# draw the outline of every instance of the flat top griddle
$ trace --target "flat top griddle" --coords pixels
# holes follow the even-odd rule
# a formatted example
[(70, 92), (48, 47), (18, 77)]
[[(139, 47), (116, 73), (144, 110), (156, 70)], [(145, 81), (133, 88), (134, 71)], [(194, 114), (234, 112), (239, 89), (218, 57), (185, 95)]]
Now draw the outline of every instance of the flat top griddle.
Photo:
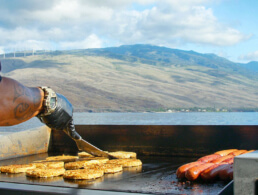
[[(79, 189), (85, 189), (106, 191), (121, 192), (147, 193), (162, 194), (218, 194), (227, 184), (227, 182), (217, 181), (214, 183), (204, 183), (201, 181), (194, 182), (178, 181), (175, 174), (178, 167), (182, 164), (196, 160), (196, 158), (174, 157), (144, 156), (139, 156), (137, 157), (143, 161), (143, 167), (127, 168), (122, 173), (110, 174), (106, 174), (101, 178), (89, 181), (85, 180), (73, 180), (63, 179), (63, 177), (43, 178), (34, 178), (26, 177), (25, 173), (13, 174), (0, 173), (0, 183), (5, 182), (15, 184), (26, 184), (40, 186), (50, 186), (71, 188), (75, 190)], [(41, 154), (5, 160), (0, 161), (0, 166), (14, 164), (26, 164), (38, 160), (45, 159), (46, 157), (60, 154), (43, 153)], [(69, 155), (75, 155), (74, 153)]]

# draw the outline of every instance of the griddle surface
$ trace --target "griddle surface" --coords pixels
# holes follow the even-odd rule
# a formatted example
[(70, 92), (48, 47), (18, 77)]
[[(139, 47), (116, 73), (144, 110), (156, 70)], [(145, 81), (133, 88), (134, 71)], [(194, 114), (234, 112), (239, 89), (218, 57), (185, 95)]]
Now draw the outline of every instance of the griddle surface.
[[(63, 177), (43, 178), (34, 178), (26, 177), (25, 173), (13, 174), (0, 173), (0, 182), (37, 185), (44, 186), (50, 186), (65, 187), (77, 189), (105, 190), (106, 191), (149, 193), (162, 194), (216, 194), (224, 188), (227, 183), (218, 181), (215, 183), (202, 183), (201, 181), (193, 182), (178, 181), (175, 174), (177, 168), (182, 164), (196, 160), (195, 158), (173, 157), (162, 157), (154, 156), (156, 157), (139, 156), (143, 163), (143, 167), (130, 168), (124, 169), (124, 172), (113, 174), (106, 174), (101, 178), (92, 181), (80, 180), (73, 180), (63, 179)], [(0, 161), (0, 166), (14, 164), (27, 164), (37, 160), (45, 159), (45, 158), (52, 155), (47, 153)], [(56, 155), (61, 155), (59, 154), (51, 154)]]

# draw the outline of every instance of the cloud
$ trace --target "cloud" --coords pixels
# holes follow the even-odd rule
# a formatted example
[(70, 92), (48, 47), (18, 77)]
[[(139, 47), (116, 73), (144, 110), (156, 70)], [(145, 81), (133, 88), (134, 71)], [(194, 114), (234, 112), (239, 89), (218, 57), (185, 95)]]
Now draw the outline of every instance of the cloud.
[(4, 48), (2, 47), (0, 47), (0, 54), (4, 54), (5, 52), (4, 53)]
[(228, 46), (233, 45), (250, 37), (244, 35), (235, 29), (225, 26), (217, 21), (216, 17), (213, 14), (211, 9), (208, 9), (203, 6), (185, 6), (181, 7), (178, 5), (173, 4), (174, 8), (170, 3), (166, 7), (158, 5), (149, 10), (146, 10), (142, 12), (135, 12), (117, 13), (114, 19), (114, 25), (121, 24), (110, 29), (120, 29), (112, 34), (117, 34), (117, 37), (121, 38), (121, 42), (137, 42), (148, 41), (154, 44), (177, 43), (178, 41), (181, 43), (189, 43), (206, 44), (222, 46)]
[(60, 44), (60, 48), (63, 49), (69, 49), (78, 48), (82, 49), (89, 48), (100, 48), (102, 45), (102, 41), (94, 34), (89, 35), (88, 37), (81, 41), (62, 42)]
[(241, 55), (239, 58), (239, 60), (252, 61), (258, 61), (258, 51), (253, 51), (255, 52), (251, 52), (245, 55)]
[[(6, 0), (2, 0), (0, 10), (1, 15), (0, 20), (0, 45), (6, 49), (10, 49), (15, 46), (22, 47), (37, 46), (33, 43), (39, 43), (38, 48), (49, 47), (54, 47), (62, 49), (71, 49), (80, 47), (84, 48), (89, 47), (101, 47), (107, 43), (126, 44), (144, 43), (168, 46), (174, 46), (186, 44), (212, 45), (223, 46), (230, 46), (249, 38), (241, 32), (218, 21), (214, 15), (212, 9), (205, 7), (207, 0), (165, 0), (161, 1), (155, 0), (122, 0), (124, 1), (111, 0), (107, 1), (103, 0), (52, 0), (41, 1), (25, 0), (21, 1), (17, 0), (10, 1)], [(136, 8), (141, 7), (141, 9)]]
[(59, 0), (46, 0), (42, 1), (26, 0), (11, 0), (13, 1), (7, 0), (1, 0), (1, 7), (8, 10), (12, 11), (23, 10), (37, 10), (48, 9), (54, 5), (55, 4), (59, 2)]

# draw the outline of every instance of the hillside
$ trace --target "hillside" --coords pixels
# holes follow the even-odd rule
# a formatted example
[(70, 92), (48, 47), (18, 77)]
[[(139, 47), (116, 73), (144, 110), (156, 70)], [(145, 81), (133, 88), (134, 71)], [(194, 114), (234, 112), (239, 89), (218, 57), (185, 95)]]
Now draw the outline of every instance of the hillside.
[[(103, 112), (113, 111), (124, 112), (128, 111), (132, 112), (155, 111), (178, 108), (188, 108), (197, 107), (204, 108), (208, 107), (217, 108), (257, 108), (258, 102), (257, 80), (258, 73), (251, 71), (242, 64), (237, 64), (213, 54), (202, 54), (192, 51), (186, 51), (154, 46), (144, 45), (134, 45), (114, 48), (93, 49), (81, 50), (59, 51), (46, 53), (42, 52), (34, 55), (21, 56), (15, 58), (11, 57), (1, 60), (3, 68), (4, 75), (16, 79), (29, 86), (48, 85), (58, 92), (64, 94), (72, 103), (76, 111)], [(254, 62), (252, 67), (257, 67)]]

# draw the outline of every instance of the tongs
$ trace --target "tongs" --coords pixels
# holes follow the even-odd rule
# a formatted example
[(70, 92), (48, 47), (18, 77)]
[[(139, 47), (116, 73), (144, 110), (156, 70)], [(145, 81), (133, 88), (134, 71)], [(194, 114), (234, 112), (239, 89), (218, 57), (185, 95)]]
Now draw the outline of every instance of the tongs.
[(64, 129), (64, 132), (71, 138), (75, 141), (77, 146), (80, 151), (84, 151), (94, 156), (110, 158), (115, 158), (115, 157), (101, 150), (95, 146), (91, 144), (83, 139), (82, 138), (78, 132), (76, 132), (75, 127), (73, 123), (73, 121), (71, 121), (66, 129)]

